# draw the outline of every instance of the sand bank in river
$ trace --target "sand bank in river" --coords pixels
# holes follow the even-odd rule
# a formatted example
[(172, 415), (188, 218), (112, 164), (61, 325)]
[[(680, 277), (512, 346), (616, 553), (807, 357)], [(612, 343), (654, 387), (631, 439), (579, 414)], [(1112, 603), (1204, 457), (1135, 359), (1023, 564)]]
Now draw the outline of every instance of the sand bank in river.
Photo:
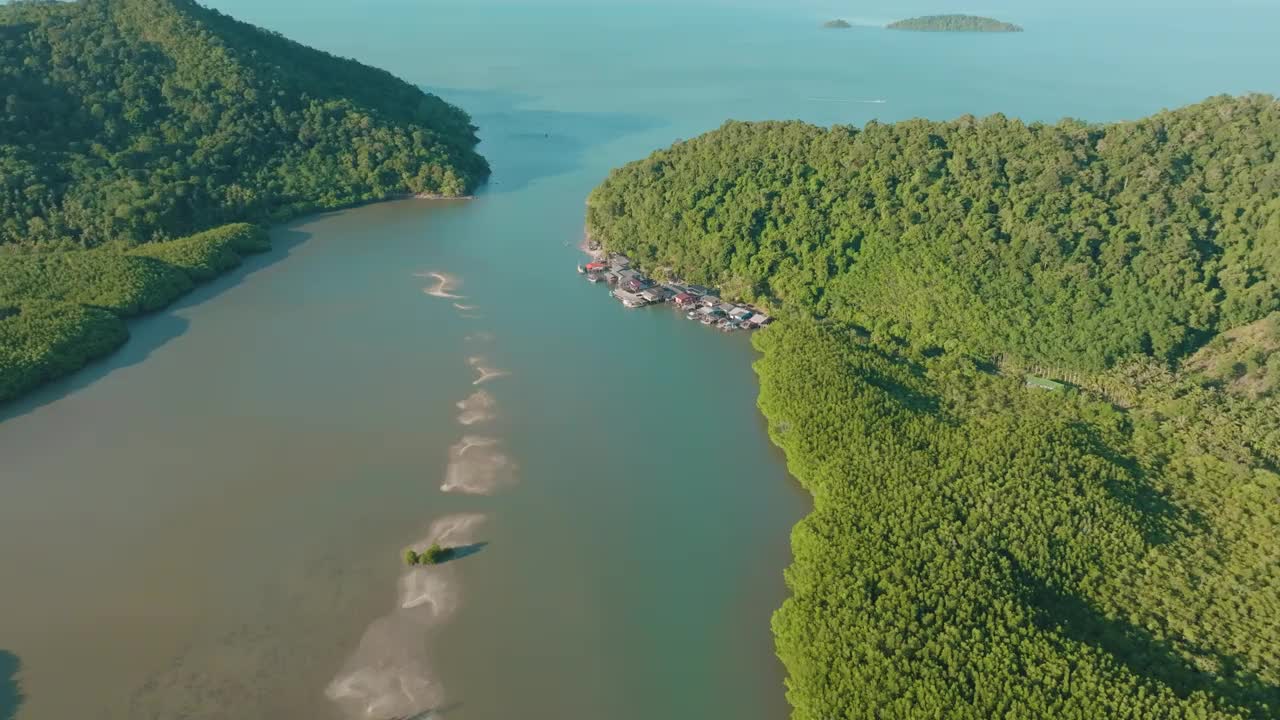
[(415, 277), (431, 278), (436, 280), (435, 285), (424, 289), (423, 292), (428, 295), (441, 298), (459, 300), (464, 298), (450, 292), (461, 284), (459, 280), (445, 273), (434, 271), (426, 271), (428, 272), (415, 273)]
[[(340, 707), (346, 717), (363, 720), (414, 716), (440, 709), (445, 701), (445, 691), (433, 669), (426, 648), (425, 638), (433, 627), (449, 617), (459, 606), (461, 598), (454, 566), (444, 565), (407, 567), (398, 582), (397, 606), (388, 614), (372, 622), (363, 634), (356, 650), (325, 690), (326, 696)], [(479, 514), (456, 514), (434, 522), (426, 536), (410, 547), (421, 552), (433, 544), (455, 548), (475, 545), (477, 530), (486, 517)]]

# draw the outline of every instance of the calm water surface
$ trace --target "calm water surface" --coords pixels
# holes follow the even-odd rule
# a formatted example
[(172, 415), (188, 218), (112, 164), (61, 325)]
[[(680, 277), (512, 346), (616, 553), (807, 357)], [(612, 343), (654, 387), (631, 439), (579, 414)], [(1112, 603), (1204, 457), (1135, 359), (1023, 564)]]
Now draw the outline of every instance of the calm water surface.
[[(574, 6), (524, 2), (352, 2), (221, 0), (213, 5), (316, 46), (378, 64), (465, 106), (475, 118), (496, 173), (474, 202), (398, 202), (312, 218), (276, 230), (277, 250), (136, 326), (124, 351), (0, 414), (0, 670), (16, 665), (21, 699), (0, 688), (0, 719), (381, 717), (434, 707), (459, 720), (526, 718), (780, 718), (787, 713), (767, 620), (782, 598), (788, 531), (806, 507), (757, 416), (749, 340), (707, 331), (662, 308), (628, 312), (573, 274), (585, 195), (612, 167), (732, 118), (802, 118), (823, 124), (1002, 112), (1035, 120), (1130, 118), (1221, 92), (1276, 91), (1280, 51), (1269, 35), (1280, 17), (1272, 3), (988, 3), (978, 10), (1028, 26), (1016, 37), (894, 34), (863, 26), (839, 33), (815, 27), (833, 15), (871, 24), (918, 12), (956, 10), (943, 4), (831, 3), (781, 10), (709, 2)], [(476, 551), (439, 569), (403, 576), (399, 550), (435, 538)], [(480, 389), (488, 392), (490, 419), (463, 426), (456, 405)], [(429, 296), (430, 270), (457, 278), (459, 300)], [(490, 491), (485, 496), (441, 491), (442, 482)], [(473, 386), (479, 367), (510, 373)]]

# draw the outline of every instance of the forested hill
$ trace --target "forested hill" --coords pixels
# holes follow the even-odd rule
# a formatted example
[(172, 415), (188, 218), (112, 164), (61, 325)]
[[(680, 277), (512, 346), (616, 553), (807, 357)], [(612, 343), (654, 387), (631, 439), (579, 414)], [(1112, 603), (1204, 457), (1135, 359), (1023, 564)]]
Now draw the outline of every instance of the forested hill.
[(1280, 305), (1280, 104), (1271, 96), (1223, 97), (1133, 122), (1097, 126), (1069, 120), (1054, 125), (1028, 124), (1002, 116), (822, 129), (798, 122), (733, 123), (614, 171), (589, 197), (588, 230), (609, 247), (628, 253), (650, 267), (668, 266), (690, 279), (723, 285), (725, 293), (860, 326), (921, 345), (1093, 370), (1136, 352), (1171, 360), (1189, 353), (1220, 330), (1257, 320)]
[(5, 401), (116, 349), (129, 335), (123, 318), (164, 306), (199, 283), (237, 265), (244, 255), (268, 249), (266, 234), (257, 223), (411, 193), (458, 195), (468, 193), (489, 176), (487, 162), (475, 152), (476, 132), (465, 112), (385, 72), (314, 50), (185, 0), (82, 0), (78, 2), (22, 2), (0, 5), (0, 401)]
[(182, 235), (224, 222), (265, 219), (407, 193), (466, 194), (488, 175), (487, 163), (475, 152), (475, 132), (466, 113), (383, 71), (308, 48), (185, 0), (83, 0), (73, 3), (20, 1), (0, 8), (0, 244), (51, 247), (89, 247), (110, 241), (138, 242)]
[[(588, 200), (588, 231), (655, 274), (670, 273), (773, 306), (782, 319), (756, 335), (761, 408), (794, 476), (814, 497), (814, 510), (793, 530), (788, 599), (772, 621), (795, 720), (842, 718), (1261, 720), (1280, 717), (1280, 278), (1280, 107), (1272, 97), (1219, 98), (1131, 123), (1028, 125), (1002, 116), (822, 129), (799, 123), (733, 123), (613, 172)], [(1047, 384), (1028, 370), (1069, 382)]]

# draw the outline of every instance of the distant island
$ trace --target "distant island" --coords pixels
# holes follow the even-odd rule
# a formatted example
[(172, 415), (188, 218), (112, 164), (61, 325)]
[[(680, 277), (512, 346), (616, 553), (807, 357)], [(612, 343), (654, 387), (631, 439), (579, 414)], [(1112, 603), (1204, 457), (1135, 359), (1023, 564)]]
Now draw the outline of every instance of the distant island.
[(958, 14), (925, 16), (901, 20), (888, 25), (886, 29), (910, 31), (941, 32), (1022, 32), (1023, 28), (1017, 25), (986, 17)]
[(850, 23), (843, 19), (833, 19), (823, 23), (823, 28), (834, 29), (847, 29), (853, 27)]

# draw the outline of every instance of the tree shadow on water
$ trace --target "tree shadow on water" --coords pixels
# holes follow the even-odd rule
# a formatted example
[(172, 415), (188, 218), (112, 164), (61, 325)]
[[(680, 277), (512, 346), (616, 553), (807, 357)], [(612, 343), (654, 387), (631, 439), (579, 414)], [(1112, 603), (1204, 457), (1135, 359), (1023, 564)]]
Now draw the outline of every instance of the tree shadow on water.
[(18, 656), (6, 650), (0, 649), (0, 720), (16, 720), (17, 712), (24, 700), (18, 677), (21, 664)]
[(442, 558), (438, 564), (444, 564), (450, 562), (457, 561), (478, 553), (488, 546), (488, 541), (484, 541), (446, 548), (446, 555)]
[(246, 257), (240, 266), (194, 289), (163, 309), (127, 320), (130, 337), (117, 351), (91, 362), (76, 372), (41, 386), (14, 401), (0, 407), (0, 423), (23, 416), (40, 408), (68, 397), (117, 371), (142, 363), (155, 351), (168, 342), (185, 334), (190, 326), (190, 321), (182, 315), (183, 311), (196, 307), (241, 284), (250, 276), (287, 258), (296, 247), (311, 237), (310, 233), (297, 229), (297, 225), (314, 220), (317, 216), (310, 216), (271, 231), (272, 249), (264, 253)]

